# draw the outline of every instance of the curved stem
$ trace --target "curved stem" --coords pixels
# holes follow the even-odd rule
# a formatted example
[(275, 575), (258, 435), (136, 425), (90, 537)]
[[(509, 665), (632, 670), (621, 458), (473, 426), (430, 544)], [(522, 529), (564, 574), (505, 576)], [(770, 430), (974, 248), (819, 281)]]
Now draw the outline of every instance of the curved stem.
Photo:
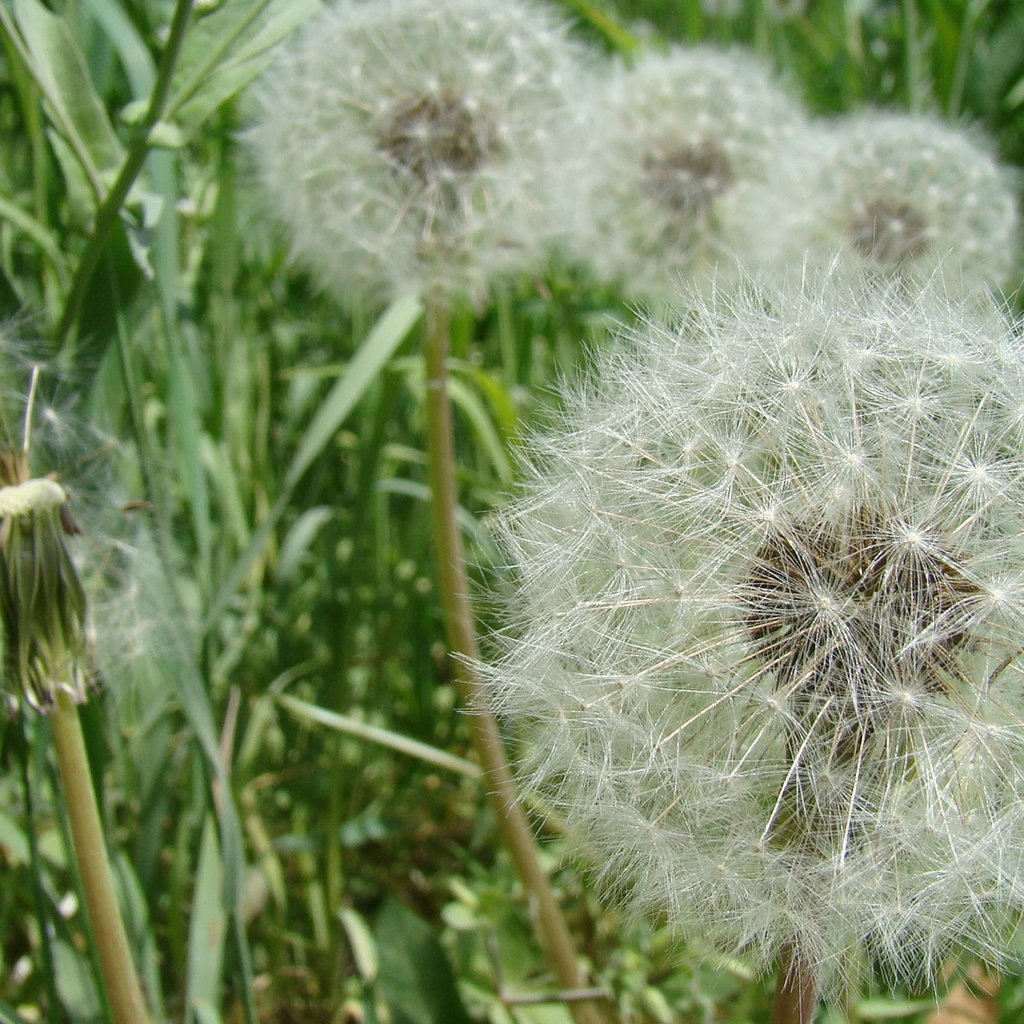
[[(560, 987), (565, 990), (583, 989), (572, 939), (539, 858), (529, 823), (516, 795), (512, 774), (495, 719), (488, 707), (481, 680), (469, 663), (480, 660), (462, 539), (457, 520), (457, 495), (451, 407), (447, 381), (447, 358), (450, 345), (449, 312), (443, 302), (433, 299), (427, 301), (425, 316), (425, 344), (427, 439), (433, 530), (441, 596), (449, 647), (456, 656), (454, 669), (463, 707), (468, 711), (473, 742), (485, 776), (487, 794), (493, 807), (502, 840), (512, 857), (521, 880), (534, 905), (541, 940), (551, 958)], [(594, 1001), (568, 1004), (577, 1024), (603, 1024), (606, 1016)]]
[(173, 75), (182, 47), (194, 0), (177, 0), (168, 36), (147, 110), (111, 187), (97, 210), (92, 232), (76, 268), (61, 316), (54, 333), (57, 342), (63, 344), (68, 338), (76, 324), (86, 290), (130, 190), (142, 169), (150, 150), (150, 132), (160, 119), (166, 105)]
[(112, 876), (77, 709), (68, 695), (60, 690), (51, 719), (61, 783), (89, 917), (95, 937), (101, 971), (116, 1024), (146, 1024), (150, 1019), (131, 957), (127, 936), (114, 891)]
[(792, 945), (787, 945), (780, 955), (777, 985), (770, 1024), (813, 1024), (818, 998), (818, 989), (814, 970), (800, 955)]

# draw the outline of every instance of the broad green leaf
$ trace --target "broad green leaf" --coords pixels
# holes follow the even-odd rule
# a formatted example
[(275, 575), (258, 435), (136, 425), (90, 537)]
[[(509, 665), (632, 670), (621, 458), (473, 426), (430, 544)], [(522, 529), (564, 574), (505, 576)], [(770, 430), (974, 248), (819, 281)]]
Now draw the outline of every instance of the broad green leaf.
[(0, 1003), (0, 1024), (27, 1024), (29, 1023), (12, 1008), (4, 1003)]
[(96, 197), (104, 193), (107, 176), (112, 176), (122, 161), (124, 151), (109, 121), (104, 105), (96, 93), (84, 58), (65, 20), (51, 13), (37, 0), (14, 0), (14, 15), (27, 51), (25, 55), (31, 73), (45, 99), (51, 120), (82, 166)]
[(357, 970), (364, 981), (372, 982), (376, 979), (379, 968), (376, 945), (369, 927), (362, 915), (350, 908), (342, 908), (337, 914), (344, 929)]
[(25, 835), (12, 819), (2, 811), (0, 811), (0, 848), (6, 861), (12, 866), (16, 866), (28, 863), (30, 853), (28, 841)]
[(53, 944), (54, 961), (57, 989), (62, 1003), (73, 1015), (75, 1019), (95, 1019), (101, 1016), (101, 1006), (88, 958), (62, 939), (57, 939)]
[(377, 990), (391, 1010), (393, 1024), (471, 1024), (471, 1019), (459, 995), (451, 966), (435, 933), (426, 923), (396, 900), (389, 899), (377, 919), (375, 931), (379, 962)]
[(145, 99), (146, 107), (156, 76), (153, 58), (134, 24), (116, 0), (85, 0), (85, 6), (92, 14), (117, 52), (135, 97)]
[(323, 5), (317, 0), (234, 0), (197, 22), (187, 38), (172, 87), (172, 95), (167, 114), (188, 129), (201, 124), (223, 103), (232, 97), (260, 73), (270, 60), (274, 46)]

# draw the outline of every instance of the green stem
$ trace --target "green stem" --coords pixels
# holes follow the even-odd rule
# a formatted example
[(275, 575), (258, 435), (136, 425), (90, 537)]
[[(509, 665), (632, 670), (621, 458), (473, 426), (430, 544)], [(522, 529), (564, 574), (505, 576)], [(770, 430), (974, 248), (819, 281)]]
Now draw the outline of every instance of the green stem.
[(86, 290), (124, 203), (150, 152), (150, 132), (162, 116), (168, 97), (173, 75), (183, 43), (194, 0), (177, 0), (166, 45), (163, 52), (149, 104), (114, 182), (97, 210), (92, 232), (76, 268), (61, 317), (55, 330), (56, 341), (61, 345), (67, 340), (77, 321)]
[[(493, 806), (502, 841), (512, 857), (521, 881), (533, 901), (540, 938), (551, 958), (560, 988), (571, 991), (584, 988), (571, 936), (540, 861), (526, 816), (518, 801), (511, 772), (497, 725), (488, 707), (481, 680), (471, 663), (480, 661), (462, 538), (457, 521), (457, 494), (451, 406), (448, 389), (447, 362), (450, 343), (449, 310), (442, 300), (430, 299), (425, 308), (426, 423), (433, 530), (441, 596), (449, 647), (456, 656), (454, 669), (462, 703), (466, 709), (475, 749), (485, 775), (487, 795)], [(605, 1014), (595, 1001), (568, 1004), (577, 1024), (604, 1024)]]
[(131, 957), (127, 936), (115, 895), (111, 871), (77, 708), (67, 694), (58, 691), (56, 708), (50, 716), (64, 798), (89, 917), (95, 939), (102, 973), (116, 1024), (146, 1024), (150, 1019)]
[(813, 967), (806, 962), (792, 945), (786, 945), (780, 956), (775, 999), (770, 1024), (813, 1024), (818, 998), (818, 988)]

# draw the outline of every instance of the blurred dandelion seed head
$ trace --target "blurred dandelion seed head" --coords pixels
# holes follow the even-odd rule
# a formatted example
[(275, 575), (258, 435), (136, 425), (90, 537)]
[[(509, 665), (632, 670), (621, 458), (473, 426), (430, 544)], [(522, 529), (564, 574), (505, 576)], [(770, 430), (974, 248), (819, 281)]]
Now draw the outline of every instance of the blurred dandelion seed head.
[(932, 117), (877, 112), (860, 114), (835, 122), (828, 131), (820, 133), (806, 162), (806, 176), (801, 199), (791, 210), (798, 223), (791, 229), (783, 224), (782, 236), (792, 238), (794, 260), (803, 258), (809, 249), (828, 261), (836, 250), (860, 267), (920, 283), (942, 268), (958, 270), (965, 290), (1005, 286), (1014, 267), (1018, 248), (1018, 208), (1010, 172), (997, 163), (983, 140)]
[(578, 76), (579, 51), (566, 39), (566, 27), (550, 9), (526, 0), (497, 4), (484, 0), (359, 0), (326, 8), (286, 47), (253, 92), (254, 122), (246, 136), (254, 168), (273, 213), (291, 232), (295, 254), (330, 290), (352, 300), (387, 297), (411, 286), (450, 296), (478, 298), (497, 275), (540, 267), (560, 229), (548, 206), (546, 180), (567, 154), (555, 144), (565, 123), (576, 117), (571, 89)]
[(681, 281), (704, 283), (722, 272), (721, 260), (742, 257), (751, 244), (750, 230), (755, 221), (746, 205), (752, 186), (774, 180), (778, 165), (789, 160), (790, 141), (800, 136), (804, 120), (801, 107), (750, 54), (696, 47), (678, 48), (665, 53), (644, 52), (631, 67), (619, 66), (587, 90), (584, 100), (587, 134), (576, 143), (588, 156), (580, 178), (561, 181), (562, 202), (573, 225), (567, 243), (569, 253), (603, 280), (620, 284), (632, 298), (658, 305), (675, 300)]
[(524, 731), (524, 778), (560, 810), (598, 865), (598, 881), (639, 909), (664, 914), (682, 932), (699, 931), (723, 949), (749, 952), (764, 970), (791, 944), (837, 989), (860, 947), (900, 981), (931, 980), (943, 958), (960, 951), (1000, 964), (1024, 906), (1024, 689), (1020, 639), (1024, 616), (1024, 368), (1012, 330), (997, 309), (948, 297), (937, 282), (921, 294), (832, 270), (793, 287), (750, 285), (708, 301), (689, 296), (690, 313), (673, 328), (647, 323), (602, 358), (586, 385), (569, 394), (561, 430), (532, 439), (527, 495), (503, 514), (498, 529), (511, 576), (508, 628), (488, 669), (495, 706)]

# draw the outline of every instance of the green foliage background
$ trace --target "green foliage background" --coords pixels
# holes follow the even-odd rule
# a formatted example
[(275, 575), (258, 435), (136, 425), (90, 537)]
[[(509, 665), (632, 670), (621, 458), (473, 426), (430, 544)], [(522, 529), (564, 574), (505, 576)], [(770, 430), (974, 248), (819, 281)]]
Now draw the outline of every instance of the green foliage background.
[[(164, 82), (160, 63), (175, 5), (156, 0), (0, 0), (0, 312), (17, 341), (0, 353), (0, 392), (18, 401), (28, 360), (50, 360), (43, 387), (104, 435), (102, 460), (73, 443), (73, 465), (40, 466), (80, 480), (75, 501), (113, 510), (113, 528), (153, 555), (136, 601), (150, 624), (142, 654), (119, 667), (87, 714), (88, 739), (135, 942), (164, 1020), (297, 1022), (390, 1020), (422, 1024), (481, 1019), (559, 1024), (569, 1019), (564, 1006), (502, 1003), (501, 994), (545, 994), (553, 989), (531, 935), (526, 908), (473, 771), (444, 651), (429, 539), (417, 303), (343, 314), (290, 265), (255, 196), (236, 139), (245, 122), (241, 91), (284, 36), (317, 7), (315, 0), (227, 0), (196, 5), (174, 76)], [(583, 38), (614, 52), (681, 39), (739, 43), (768, 55), (817, 113), (837, 113), (865, 104), (931, 111), (985, 126), (1006, 161), (1024, 168), (1024, 6), (1013, 0), (621, 0), (613, 5), (562, 0)], [(466, 309), (455, 320), (454, 384), (465, 526), (477, 565), (490, 564), (485, 515), (514, 485), (516, 436), (551, 403), (550, 385), (630, 311), (569, 273), (507, 285), (478, 319)], [(45, 721), (13, 718), (0, 728), (0, 1023), (106, 1019), (69, 863), (67, 828), (54, 792)], [(580, 946), (626, 1022), (766, 1021), (769, 994), (743, 963), (679, 945), (662, 930), (600, 907), (563, 851), (556, 825), (539, 820), (561, 899)], [(860, 1020), (924, 1019), (932, 1000), (872, 990), (854, 1009)], [(1010, 978), (1001, 991), (1004, 1021), (1020, 1019), (1024, 986)], [(108, 200), (127, 162), (146, 159), (123, 205)], [(90, 468), (100, 460), (114, 466), (98, 483)], [(161, 112), (149, 99), (164, 84), (167, 100)]]

